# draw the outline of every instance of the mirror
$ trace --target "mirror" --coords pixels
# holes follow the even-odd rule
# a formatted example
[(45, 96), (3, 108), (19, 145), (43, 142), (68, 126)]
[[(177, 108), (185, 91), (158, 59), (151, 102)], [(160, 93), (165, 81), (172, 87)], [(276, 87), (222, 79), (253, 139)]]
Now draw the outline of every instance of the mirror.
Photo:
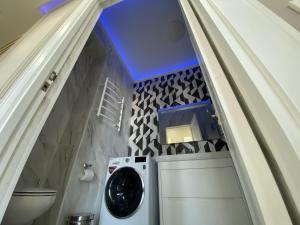
[(188, 142), (207, 140), (217, 139), (221, 137), (218, 124), (217, 118), (214, 114), (214, 110), (212, 105), (210, 101), (203, 101), (201, 102), (180, 106), (176, 106), (168, 108), (159, 109), (158, 112), (159, 136), (161, 144), (170, 144)]

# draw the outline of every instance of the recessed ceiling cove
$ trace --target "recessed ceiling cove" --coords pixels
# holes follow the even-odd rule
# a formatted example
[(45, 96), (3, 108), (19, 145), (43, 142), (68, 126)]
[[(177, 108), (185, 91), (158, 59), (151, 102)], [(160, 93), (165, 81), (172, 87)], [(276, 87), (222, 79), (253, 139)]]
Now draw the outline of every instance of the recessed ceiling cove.
[(105, 9), (100, 18), (102, 25), (108, 34), (121, 58), (126, 65), (134, 80), (142, 80), (163, 74), (194, 66), (198, 64), (197, 60), (192, 47), (184, 20), (179, 4), (176, 0), (123, 0), (123, 1), (109, 8)]

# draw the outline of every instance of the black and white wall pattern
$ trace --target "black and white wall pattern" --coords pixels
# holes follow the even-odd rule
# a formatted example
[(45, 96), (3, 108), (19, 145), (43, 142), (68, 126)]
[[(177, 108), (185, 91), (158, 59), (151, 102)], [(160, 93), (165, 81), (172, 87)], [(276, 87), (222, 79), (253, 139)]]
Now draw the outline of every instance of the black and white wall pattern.
[(130, 122), (129, 155), (167, 155), (204, 152), (225, 151), (229, 150), (224, 139), (219, 139), (207, 141), (183, 143), (166, 145), (160, 145), (159, 140), (157, 110), (161, 108), (167, 108), (172, 106), (188, 104), (210, 99), (210, 97), (199, 66), (182, 71), (140, 82), (134, 84), (131, 121)]

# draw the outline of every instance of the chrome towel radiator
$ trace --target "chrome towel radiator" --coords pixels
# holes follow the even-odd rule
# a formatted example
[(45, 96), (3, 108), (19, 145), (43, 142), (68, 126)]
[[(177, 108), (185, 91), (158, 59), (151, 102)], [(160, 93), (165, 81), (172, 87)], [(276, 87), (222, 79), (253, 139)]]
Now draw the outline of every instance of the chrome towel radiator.
[(107, 77), (104, 86), (103, 92), (100, 101), (99, 107), (97, 111), (97, 116), (100, 117), (100, 116), (112, 122), (113, 126), (117, 128), (118, 132), (120, 131), (121, 127), (122, 117), (124, 106), (124, 97), (122, 97), (120, 89)]

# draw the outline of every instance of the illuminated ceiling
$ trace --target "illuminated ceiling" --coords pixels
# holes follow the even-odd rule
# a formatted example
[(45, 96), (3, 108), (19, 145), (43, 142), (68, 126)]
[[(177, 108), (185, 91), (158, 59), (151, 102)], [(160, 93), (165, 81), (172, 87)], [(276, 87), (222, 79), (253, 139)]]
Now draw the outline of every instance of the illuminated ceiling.
[(163, 74), (190, 67), (198, 64), (185, 26), (183, 17), (177, 0), (125, 0), (120, 3), (104, 10), (100, 18), (100, 21), (111, 39), (118, 53), (123, 61), (126, 65), (134, 80), (142, 80)]

